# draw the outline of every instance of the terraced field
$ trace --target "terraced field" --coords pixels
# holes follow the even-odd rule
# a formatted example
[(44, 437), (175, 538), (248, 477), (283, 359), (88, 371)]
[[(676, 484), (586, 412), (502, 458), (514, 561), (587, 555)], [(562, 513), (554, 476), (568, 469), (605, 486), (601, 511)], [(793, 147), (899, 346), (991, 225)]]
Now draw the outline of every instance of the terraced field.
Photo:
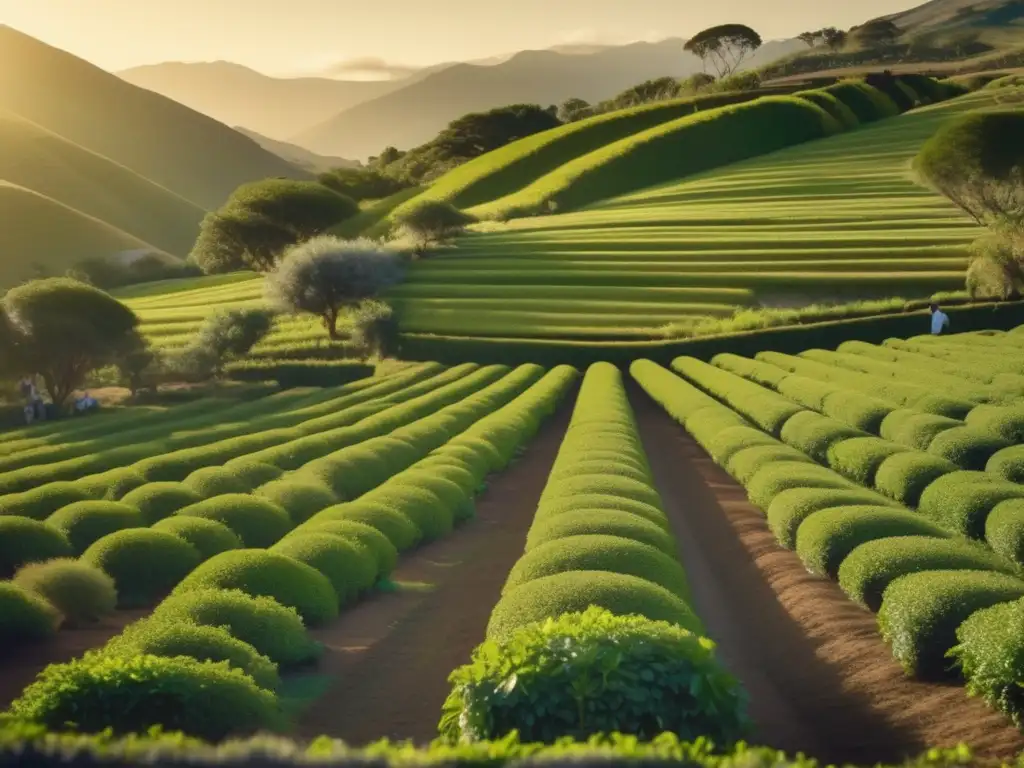
[(997, 106), (999, 97), (987, 92), (924, 108), (830, 138), (804, 144), (691, 178), (592, 205), (578, 212), (517, 220), (462, 237), (456, 250), (415, 265), (407, 282), (394, 291), (408, 332), (463, 336), (616, 339), (652, 337), (667, 323), (689, 324), (751, 305), (792, 306), (821, 301), (898, 295), (916, 298), (963, 287), (966, 244), (978, 235), (977, 227), (947, 201), (915, 183), (908, 165), (914, 153), (945, 119), (969, 110)]

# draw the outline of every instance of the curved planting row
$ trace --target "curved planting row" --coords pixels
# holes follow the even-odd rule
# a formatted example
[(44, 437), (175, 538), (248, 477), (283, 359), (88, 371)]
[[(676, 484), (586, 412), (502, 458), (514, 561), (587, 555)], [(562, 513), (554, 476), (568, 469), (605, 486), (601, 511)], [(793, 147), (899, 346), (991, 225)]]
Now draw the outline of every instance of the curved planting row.
[[(1024, 652), (1024, 635), (1007, 631), (991, 635), (971, 628), (990, 625), (996, 615), (1003, 621), (1024, 622), (1024, 583), (1015, 564), (988, 549), (956, 534), (922, 509), (915, 511), (851, 480), (774, 435), (797, 433), (806, 438), (815, 433), (815, 425), (802, 419), (809, 411), (798, 409), (783, 417), (784, 397), (724, 371), (712, 369), (700, 389), (652, 361), (641, 360), (631, 365), (632, 376), (703, 448), (745, 488), (752, 502), (765, 511), (769, 526), (782, 545), (795, 551), (809, 570), (834, 578), (851, 599), (878, 613), (881, 632), (908, 674), (930, 679), (950, 676), (956, 663), (946, 656), (953, 648), (971, 693), (983, 695), (990, 703), (1018, 718), (1022, 713), (1020, 697), (1013, 693), (1024, 678), (1012, 660)], [(771, 414), (769, 430), (740, 415), (737, 411)], [(680, 367), (688, 377), (697, 366), (685, 360)], [(715, 387), (708, 385), (714, 372), (722, 376)]]
[(525, 552), (510, 573), (487, 627), (487, 638), (468, 665), (455, 671), (441, 724), (442, 736), (453, 741), (499, 738), (516, 729), (524, 739), (551, 741), (560, 737), (616, 731), (650, 737), (667, 730), (688, 738), (704, 735), (720, 744), (734, 741), (743, 731), (745, 696), (735, 681), (718, 666), (700, 621), (690, 607), (686, 577), (641, 444), (618, 370), (609, 364), (596, 364), (588, 370), (569, 426), (529, 531)]
[[(207, 739), (220, 739), (230, 734), (279, 729), (287, 724), (277, 692), (281, 670), (316, 662), (321, 648), (308, 637), (305, 626), (321, 625), (391, 572), (400, 551), (440, 536), (472, 514), (472, 499), (488, 473), (503, 470), (557, 406), (578, 375), (568, 366), (546, 373), (536, 366), (522, 366), (494, 385), (391, 434), (392, 452), (379, 445), (379, 459), (389, 465), (387, 481), (354, 502), (340, 504), (313, 514), (269, 549), (231, 547), (210, 556), (177, 585), (148, 618), (135, 623), (101, 649), (72, 662), (48, 667), (6, 713), (15, 720), (60, 730), (72, 721), (79, 732), (144, 732), (155, 725)], [(158, 553), (149, 550), (145, 560), (136, 560), (137, 576), (153, 565)], [(0, 608), (6, 609), (14, 589), (0, 584)], [(394, 463), (396, 451), (419, 460)]]

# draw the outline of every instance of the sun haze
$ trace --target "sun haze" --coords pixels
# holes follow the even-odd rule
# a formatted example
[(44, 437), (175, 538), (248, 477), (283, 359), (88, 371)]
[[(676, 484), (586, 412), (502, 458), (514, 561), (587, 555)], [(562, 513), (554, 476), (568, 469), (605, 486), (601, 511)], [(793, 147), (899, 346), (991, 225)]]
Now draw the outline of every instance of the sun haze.
[(379, 0), (374, 3), (349, 0), (246, 0), (89, 0), (0, 0), (0, 21), (112, 71), (166, 60), (193, 61), (230, 60), (270, 74), (287, 75), (349, 72), (344, 62), (373, 57), (373, 71), (388, 72), (390, 67), (422, 66), (445, 61), (485, 58), (524, 49), (576, 43), (616, 43), (690, 35), (711, 24), (736, 21), (754, 26), (765, 39), (788, 37), (825, 25), (848, 26), (913, 5), (912, 0), (779, 0), (771, 4), (760, 0), (722, 0), (707, 4), (662, 0), (520, 0), (515, 3), (482, 3), (475, 0)]

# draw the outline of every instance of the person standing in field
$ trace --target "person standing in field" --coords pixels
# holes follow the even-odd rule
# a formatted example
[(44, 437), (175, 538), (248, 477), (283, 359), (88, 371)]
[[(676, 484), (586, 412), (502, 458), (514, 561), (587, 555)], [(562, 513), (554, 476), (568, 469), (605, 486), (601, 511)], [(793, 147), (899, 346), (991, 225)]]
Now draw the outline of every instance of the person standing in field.
[(950, 322), (948, 315), (941, 311), (939, 305), (934, 303), (930, 305), (931, 315), (931, 331), (932, 335), (940, 335), (945, 328), (949, 327)]

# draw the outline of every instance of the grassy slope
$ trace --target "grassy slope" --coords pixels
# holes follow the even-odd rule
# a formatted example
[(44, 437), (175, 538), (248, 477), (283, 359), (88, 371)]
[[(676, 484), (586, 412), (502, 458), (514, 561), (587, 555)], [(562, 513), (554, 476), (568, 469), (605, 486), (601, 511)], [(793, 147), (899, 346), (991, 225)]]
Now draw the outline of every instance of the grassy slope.
[(122, 251), (144, 249), (162, 253), (154, 246), (99, 220), (34, 191), (0, 181), (0, 255), (0, 287), (6, 287), (40, 275), (36, 265), (42, 266), (46, 275), (58, 275), (81, 259), (106, 257)]
[(0, 109), (8, 110), (52, 131), (78, 145), (97, 152), (207, 209), (218, 206), (242, 182), (273, 176), (307, 178), (308, 174), (258, 146), (255, 142), (224, 125), (157, 94), (132, 85), (84, 61), (5, 26), (0, 26)]
[[(12, 114), (0, 112), (0, 180), (32, 190), (109, 224), (171, 253), (184, 257), (193, 243), (200, 219), (205, 213), (203, 209), (106, 158), (84, 149), (41, 127)], [(50, 236), (62, 237), (55, 227)]]

